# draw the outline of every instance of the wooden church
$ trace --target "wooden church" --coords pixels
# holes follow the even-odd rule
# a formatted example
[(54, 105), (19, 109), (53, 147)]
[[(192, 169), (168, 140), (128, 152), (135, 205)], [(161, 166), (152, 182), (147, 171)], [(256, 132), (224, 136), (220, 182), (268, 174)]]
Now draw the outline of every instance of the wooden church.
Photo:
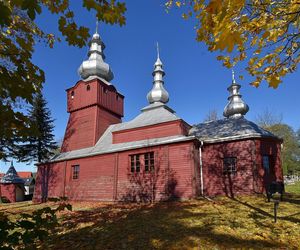
[(239, 94), (240, 85), (236, 83), (234, 77), (228, 89), (230, 93), (229, 102), (224, 110), (224, 119), (191, 126), (176, 114), (168, 105), (169, 95), (164, 86), (164, 74), (163, 65), (158, 54), (153, 73), (153, 87), (147, 96), (149, 105), (141, 109), (141, 113), (131, 121), (122, 122), (124, 101), (124, 97), (111, 82), (114, 77), (109, 65), (105, 63), (103, 51), (105, 47), (97, 31), (93, 36), (88, 54), (89, 58), (80, 65), (79, 72), (81, 79), (75, 85), (67, 90), (67, 109), (69, 117), (61, 152), (48, 162), (37, 164), (38, 168), (35, 191), (33, 199), (37, 202), (44, 201), (51, 197), (66, 197), (70, 200), (103, 201), (154, 201), (174, 199), (189, 199), (202, 195), (206, 196), (251, 194), (264, 192), (267, 185), (274, 181), (283, 181), (280, 152), (282, 140), (243, 117), (249, 109)]

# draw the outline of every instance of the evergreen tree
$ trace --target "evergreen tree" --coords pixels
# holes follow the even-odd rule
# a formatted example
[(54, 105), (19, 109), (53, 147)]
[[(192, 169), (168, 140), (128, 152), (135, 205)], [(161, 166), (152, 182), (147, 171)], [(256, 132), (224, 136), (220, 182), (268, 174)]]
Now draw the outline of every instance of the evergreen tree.
[(51, 117), (51, 112), (47, 107), (47, 103), (42, 94), (38, 93), (34, 98), (32, 107), (29, 111), (29, 121), (30, 127), (29, 131), (32, 132), (26, 138), (21, 145), (18, 145), (18, 149), (16, 150), (15, 155), (20, 161), (27, 162), (35, 161), (39, 162), (43, 162), (48, 160), (51, 156), (55, 154), (54, 152), (57, 148), (57, 145), (54, 139), (53, 131), (54, 127), (53, 123), (54, 121)]

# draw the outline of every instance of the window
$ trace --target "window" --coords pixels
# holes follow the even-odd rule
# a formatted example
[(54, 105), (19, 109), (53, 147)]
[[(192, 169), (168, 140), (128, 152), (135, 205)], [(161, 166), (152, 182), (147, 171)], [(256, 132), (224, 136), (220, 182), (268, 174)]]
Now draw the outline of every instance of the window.
[(131, 155), (130, 157), (131, 171), (132, 173), (136, 172), (140, 172), (140, 155), (138, 154), (136, 155)]
[(119, 100), (119, 95), (117, 94), (116, 96), (116, 100)]
[(235, 157), (225, 157), (223, 160), (223, 174), (236, 174), (237, 170), (236, 166), (237, 158)]
[(75, 165), (73, 166), (72, 167), (72, 179), (79, 179), (79, 170), (80, 166), (79, 165)]
[[(155, 165), (154, 152), (145, 152), (147, 153), (140, 154), (130, 155), (130, 169), (131, 173), (140, 172), (142, 171), (147, 172), (153, 172), (155, 167)], [(141, 171), (141, 167), (142, 165), (143, 169)]]
[(154, 169), (154, 152), (149, 152), (144, 154), (145, 171), (146, 172), (152, 171), (151, 172), (154, 170)]
[(90, 85), (87, 85), (87, 89), (86, 87), (87, 91), (90, 91)]
[(74, 99), (74, 96), (75, 94), (73, 90), (71, 93), (71, 98)]
[(262, 162), (263, 160), (263, 167), (264, 169), (266, 174), (269, 174), (270, 172), (270, 156), (268, 155), (263, 155)]

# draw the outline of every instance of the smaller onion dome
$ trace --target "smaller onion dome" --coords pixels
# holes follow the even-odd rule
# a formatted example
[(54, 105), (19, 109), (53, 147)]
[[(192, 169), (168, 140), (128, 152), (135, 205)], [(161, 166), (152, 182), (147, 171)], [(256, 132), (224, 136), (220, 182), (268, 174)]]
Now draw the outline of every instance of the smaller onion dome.
[(163, 77), (165, 74), (164, 70), (163, 69), (163, 65), (160, 59), (159, 54), (159, 47), (157, 42), (157, 59), (154, 65), (154, 70), (152, 74), (154, 78), (153, 84), (153, 88), (152, 89), (147, 95), (148, 102), (151, 104), (156, 102), (167, 103), (169, 100), (169, 95), (167, 91), (165, 90), (164, 85)]
[(249, 108), (247, 104), (241, 99), (242, 95), (240, 95), (239, 90), (241, 87), (241, 85), (237, 84), (235, 80), (234, 72), (232, 69), (232, 84), (226, 89), (230, 92), (230, 96), (228, 98), (229, 102), (226, 106), (224, 110), (223, 115), (228, 118), (231, 117), (241, 117), (246, 114), (249, 110)]
[(108, 81), (112, 80), (114, 76), (109, 64), (108, 64), (104, 62), (105, 56), (103, 52), (105, 48), (105, 44), (103, 43), (97, 30), (98, 28), (98, 23), (97, 21), (96, 27), (96, 31), (94, 35), (92, 36), (90, 48), (88, 54), (89, 58), (85, 61), (83, 61), (78, 70), (78, 72), (82, 79), (86, 79), (89, 77), (93, 76), (97, 76), (102, 78)]
[(18, 176), (18, 175), (13, 165), (13, 162), (11, 162), (11, 166), (10, 167), (4, 176), (1, 178), (0, 183), (5, 184), (16, 184), (20, 183), (20, 184), (24, 183), (24, 180)]

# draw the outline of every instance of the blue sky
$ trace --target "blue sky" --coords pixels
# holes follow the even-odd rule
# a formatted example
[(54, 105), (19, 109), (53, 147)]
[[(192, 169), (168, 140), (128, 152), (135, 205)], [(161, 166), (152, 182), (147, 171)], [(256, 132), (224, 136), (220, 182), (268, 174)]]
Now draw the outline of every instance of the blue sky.
[[(221, 116), (226, 103), (228, 95), (227, 88), (231, 82), (231, 71), (223, 67), (221, 63), (215, 59), (216, 54), (209, 52), (204, 44), (196, 42), (195, 37), (194, 20), (183, 20), (179, 11), (175, 10), (166, 13), (163, 1), (155, 0), (141, 1), (131, 0), (126, 2), (127, 6), (127, 23), (123, 27), (100, 24), (99, 32), (106, 46), (105, 52), (106, 60), (111, 66), (115, 77), (112, 82), (115, 86), (125, 97), (125, 112), (124, 121), (130, 120), (139, 114), (141, 108), (147, 105), (146, 95), (152, 86), (152, 71), (156, 56), (156, 42), (159, 41), (161, 58), (166, 73), (165, 80), (165, 87), (170, 95), (169, 106), (176, 111), (179, 116), (189, 123), (193, 124), (203, 121), (209, 110), (216, 109)], [(42, 44), (38, 44), (33, 57), (34, 62), (45, 70), (46, 80), (43, 91), (49, 107), (55, 120), (55, 135), (58, 140), (63, 137), (68, 117), (66, 110), (66, 89), (72, 86), (80, 79), (76, 71), (83, 60), (87, 58), (88, 46), (81, 49), (67, 46), (65, 42), (55, 44), (53, 50)], [(266, 86), (265, 82), (258, 89), (249, 85), (250, 80), (243, 68), (238, 65), (235, 69), (237, 75), (244, 74), (244, 80), (237, 81), (242, 85), (241, 93), (245, 102), (249, 105), (250, 109), (246, 116), (248, 120), (253, 120), (266, 109), (278, 115), (282, 115), (283, 121), (297, 130), (300, 126), (300, 82), (300, 76), (299, 71), (285, 78), (283, 83), (275, 90)], [(79, 23), (95, 30), (95, 13), (84, 10), (80, 5), (81, 1), (72, 1)], [(57, 17), (44, 12), (37, 20), (39, 24), (45, 31), (57, 34)], [(33, 164), (29, 165), (19, 163), (15, 163), (17, 171), (34, 170)], [(9, 166), (9, 163), (0, 163), (0, 172), (5, 172)]]

